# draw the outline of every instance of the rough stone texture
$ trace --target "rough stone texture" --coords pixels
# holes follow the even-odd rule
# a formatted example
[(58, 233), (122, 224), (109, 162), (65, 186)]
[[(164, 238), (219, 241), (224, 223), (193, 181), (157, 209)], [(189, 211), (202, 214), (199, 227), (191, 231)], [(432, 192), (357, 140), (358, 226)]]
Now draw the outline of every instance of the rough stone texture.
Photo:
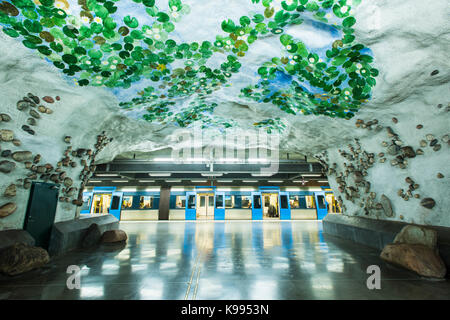
[(395, 238), (393, 243), (419, 244), (427, 246), (435, 250), (437, 243), (437, 232), (434, 230), (422, 227), (416, 226), (405, 226)]
[(15, 163), (7, 160), (3, 160), (5, 161), (0, 161), (0, 172), (5, 173), (9, 173), (13, 170), (14, 170), (16, 166)]
[(393, 212), (392, 208), (391, 203), (388, 197), (387, 198), (384, 194), (382, 195), (381, 196), (381, 203), (386, 216), (388, 217), (392, 217), (394, 213)]
[(9, 202), (5, 204), (0, 206), (0, 218), (4, 218), (12, 214), (16, 211), (17, 207), (15, 203), (11, 202)]
[(0, 253), (0, 272), (4, 273), (11, 276), (21, 274), (34, 269), (39, 268), (48, 263), (50, 259), (47, 251), (42, 248), (30, 246), (26, 244), (21, 243), (17, 243), (3, 250)]
[(102, 243), (113, 243), (125, 241), (127, 240), (127, 234), (122, 230), (110, 230), (103, 233), (101, 240)]
[(92, 247), (98, 244), (102, 235), (101, 231), (99, 227), (96, 223), (92, 223), (89, 227), (86, 232), (85, 236), (83, 238), (81, 245), (82, 248), (87, 248)]
[(418, 244), (406, 244), (402, 243), (400, 244), (391, 244), (386, 246), (383, 250), (380, 256), (385, 261), (398, 265), (415, 272), (425, 277), (442, 278), (446, 275), (446, 268), (444, 263), (436, 251), (427, 246)]

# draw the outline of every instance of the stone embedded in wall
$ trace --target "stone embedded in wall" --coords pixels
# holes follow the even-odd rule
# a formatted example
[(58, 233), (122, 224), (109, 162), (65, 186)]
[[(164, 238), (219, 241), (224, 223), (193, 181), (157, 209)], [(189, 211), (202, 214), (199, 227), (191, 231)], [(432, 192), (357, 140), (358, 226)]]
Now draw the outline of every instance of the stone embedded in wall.
[(420, 203), (422, 206), (428, 209), (432, 209), (435, 205), (435, 203), (434, 199), (430, 198), (424, 198)]
[(411, 146), (406, 146), (401, 148), (402, 154), (406, 157), (410, 158), (414, 158), (416, 155), (415, 151), (414, 150)]
[(17, 207), (18, 206), (14, 203), (10, 202), (5, 204), (1, 206), (0, 207), (0, 218), (3, 218), (8, 216), (12, 214), (16, 211)]
[(4, 196), (7, 197), (15, 197), (16, 195), (16, 186), (15, 184), (11, 184), (5, 189), (4, 194)]
[(391, 203), (389, 199), (386, 195), (382, 194), (380, 200), (380, 202), (384, 211), (385, 215), (388, 217), (393, 217), (394, 213), (393, 212)]
[(9, 173), (15, 169), (16, 165), (15, 163), (7, 160), (3, 160), (5, 161), (0, 161), (0, 172), (5, 173)]
[(35, 135), (35, 131), (31, 129), (28, 125), (24, 125), (20, 128), (23, 128), (21, 129), (31, 135)]
[(52, 97), (48, 96), (45, 96), (42, 98), (45, 102), (50, 103), (54, 103), (54, 99)]
[(0, 115), (0, 122), (8, 122), (12, 120), (10, 116), (7, 114), (3, 113), (1, 114)]
[(433, 249), (428, 246), (419, 244), (397, 243), (387, 245), (382, 251), (380, 257), (386, 261), (400, 266), (415, 272), (420, 275), (427, 277), (442, 278), (446, 275), (446, 267), (436, 250)]
[(49, 262), (50, 258), (46, 250), (42, 248), (30, 246), (22, 243), (17, 243), (12, 246), (5, 249), (0, 252), (0, 272), (11, 276), (21, 274), (43, 266)]
[(0, 132), (0, 140), (5, 142), (9, 142), (13, 140), (14, 138), (14, 132), (11, 130), (5, 129), (1, 129)]
[(35, 95), (31, 93), (28, 93), (27, 96), (29, 98), (36, 104), (39, 104), (40, 102), (40, 98)]
[(20, 162), (27, 161), (32, 159), (32, 153), (29, 151), (17, 151), (12, 154), (12, 158), (16, 161)]

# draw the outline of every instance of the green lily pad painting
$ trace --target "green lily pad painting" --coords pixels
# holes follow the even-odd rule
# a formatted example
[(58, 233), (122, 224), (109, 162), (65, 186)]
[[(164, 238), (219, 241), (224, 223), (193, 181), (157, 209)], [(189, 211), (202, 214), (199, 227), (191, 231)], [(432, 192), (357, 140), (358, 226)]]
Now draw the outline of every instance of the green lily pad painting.
[[(120, 107), (131, 116), (151, 122), (187, 127), (198, 121), (204, 126), (233, 127), (235, 122), (223, 116), (213, 115), (216, 109), (221, 108), (220, 97), (226, 96), (244, 102), (255, 104), (263, 108), (272, 103), (289, 116), (322, 115), (334, 118), (350, 119), (371, 97), (378, 73), (371, 50), (356, 40), (354, 27), (357, 22), (353, 13), (361, 0), (231, 0), (227, 1), (171, 0), (0, 0), (0, 24), (4, 33), (20, 42), (60, 70), (69, 81), (78, 86), (101, 86), (117, 95)], [(268, 132), (281, 131), (286, 127), (282, 119), (276, 118), (254, 122), (253, 126), (266, 128)]]

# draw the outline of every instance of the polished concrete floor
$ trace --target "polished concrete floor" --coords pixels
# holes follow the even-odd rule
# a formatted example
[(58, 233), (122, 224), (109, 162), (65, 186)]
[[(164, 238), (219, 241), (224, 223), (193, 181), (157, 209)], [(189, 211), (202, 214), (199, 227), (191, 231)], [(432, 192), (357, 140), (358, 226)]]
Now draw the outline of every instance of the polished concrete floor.
[[(100, 247), (94, 250), (80, 250), (54, 259), (44, 268), (11, 278), (2, 276), (0, 280), (0, 299), (186, 299), (190, 300), (219, 299), (225, 300), (242, 299), (450, 299), (450, 280), (431, 281), (383, 262), (379, 257), (377, 251), (345, 240), (322, 235), (322, 223), (315, 221), (231, 221), (161, 222), (122, 222), (120, 228), (128, 233), (129, 239), (125, 247)], [(378, 265), (381, 269), (381, 290), (368, 290), (366, 283), (368, 276), (367, 267), (371, 265)], [(68, 290), (66, 283), (68, 276), (66, 270), (69, 265), (78, 265), (81, 269), (81, 289)]]

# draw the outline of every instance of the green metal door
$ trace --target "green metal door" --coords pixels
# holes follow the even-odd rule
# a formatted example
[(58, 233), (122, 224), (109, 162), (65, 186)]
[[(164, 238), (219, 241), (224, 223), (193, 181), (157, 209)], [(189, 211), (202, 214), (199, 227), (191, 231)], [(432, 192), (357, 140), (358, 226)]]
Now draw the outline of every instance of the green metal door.
[(32, 184), (24, 224), (24, 229), (35, 239), (36, 245), (45, 249), (48, 249), (51, 231), (54, 222), (58, 198), (59, 186), (54, 184), (36, 182)]

